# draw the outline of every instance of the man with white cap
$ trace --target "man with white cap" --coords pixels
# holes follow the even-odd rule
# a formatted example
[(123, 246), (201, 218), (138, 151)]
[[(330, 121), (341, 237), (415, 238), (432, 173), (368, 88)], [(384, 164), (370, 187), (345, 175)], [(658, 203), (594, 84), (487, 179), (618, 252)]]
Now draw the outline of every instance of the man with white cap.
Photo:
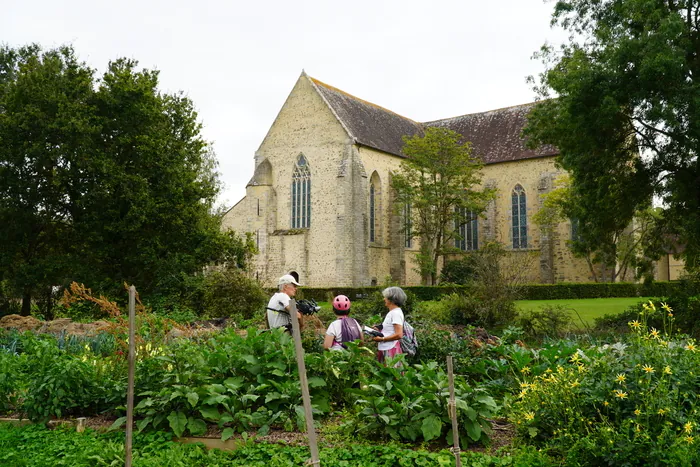
[[(278, 283), (278, 292), (273, 295), (270, 300), (267, 307), (267, 317), (269, 328), (284, 327), (291, 331), (290, 302), (292, 297), (296, 296), (297, 287), (301, 286), (292, 275), (287, 274), (279, 278)], [(301, 313), (297, 310), (297, 315), (299, 319), (300, 329), (303, 323)]]

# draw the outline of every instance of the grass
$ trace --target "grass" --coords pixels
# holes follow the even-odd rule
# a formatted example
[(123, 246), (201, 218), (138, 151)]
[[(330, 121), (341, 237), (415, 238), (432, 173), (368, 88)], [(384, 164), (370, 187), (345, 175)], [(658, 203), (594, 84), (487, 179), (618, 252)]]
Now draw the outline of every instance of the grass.
[(560, 305), (576, 311), (582, 320), (587, 324), (594, 324), (594, 319), (604, 315), (618, 313), (627, 309), (627, 308), (640, 302), (649, 300), (649, 297), (626, 297), (622, 298), (606, 298), (584, 299), (535, 300), (524, 300), (516, 301), (516, 308), (521, 311), (537, 310), (544, 306)]

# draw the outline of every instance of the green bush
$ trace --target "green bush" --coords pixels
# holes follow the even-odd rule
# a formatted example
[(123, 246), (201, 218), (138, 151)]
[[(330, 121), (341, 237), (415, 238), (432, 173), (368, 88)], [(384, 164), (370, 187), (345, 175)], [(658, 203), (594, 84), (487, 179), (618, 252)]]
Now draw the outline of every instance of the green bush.
[(549, 305), (540, 307), (540, 309), (520, 312), (517, 318), (516, 323), (524, 332), (526, 336), (533, 339), (540, 340), (545, 337), (561, 337), (573, 328), (573, 323), (572, 310), (562, 305)]
[(441, 300), (450, 311), (452, 324), (462, 325), (466, 324), (476, 326), (483, 327), (490, 330), (502, 328), (512, 323), (517, 314), (514, 302), (506, 296), (481, 297), (463, 294), (454, 293), (449, 295), (444, 296)]
[(61, 417), (71, 415), (94, 415), (111, 409), (124, 402), (126, 395), (126, 384), (107, 360), (86, 355), (80, 357), (68, 354), (60, 349), (50, 340), (36, 340), (27, 352), (27, 382), (26, 389), (22, 394), (21, 410), (31, 420), (44, 422), (53, 417)]
[(462, 258), (446, 262), (441, 272), (440, 281), (444, 283), (460, 284), (463, 285), (467, 284), (474, 280), (476, 275), (476, 265), (473, 255), (466, 255)]
[(208, 317), (230, 317), (238, 319), (251, 319), (263, 309), (269, 299), (268, 295), (258, 282), (243, 271), (235, 268), (228, 268), (221, 270), (217, 270), (207, 274), (204, 281), (203, 314)]
[[(351, 390), (357, 397), (357, 401), (353, 404), (354, 416), (343, 425), (350, 434), (374, 438), (413, 441), (421, 440), (426, 441), (437, 440), (449, 442), (447, 435), (452, 428), (446, 402), (449, 393), (447, 374), (434, 362), (425, 365), (405, 366), (397, 367), (390, 362), (386, 366), (382, 365), (372, 367), (374, 371), (370, 377), (360, 381), (361, 389)], [(459, 421), (461, 442), (463, 446), (476, 442), (486, 443), (491, 429), (489, 420), (497, 413), (498, 407), (493, 398), (481, 389), (472, 388), (458, 375), (455, 379), (455, 395), (457, 399), (457, 414)]]

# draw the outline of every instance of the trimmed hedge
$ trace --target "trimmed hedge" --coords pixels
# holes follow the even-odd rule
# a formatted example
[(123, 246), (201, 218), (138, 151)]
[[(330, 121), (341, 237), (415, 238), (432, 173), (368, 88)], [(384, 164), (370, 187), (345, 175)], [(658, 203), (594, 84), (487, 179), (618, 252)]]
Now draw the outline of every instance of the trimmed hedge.
[[(574, 283), (540, 284), (527, 285), (521, 288), (519, 299), (530, 300), (575, 299), (623, 297), (669, 297), (678, 291), (681, 282), (654, 282), (650, 284), (622, 283)], [(373, 293), (382, 292), (383, 286), (354, 288), (348, 287), (326, 288), (310, 288), (304, 287), (300, 289), (302, 298), (326, 301), (328, 297), (341, 294), (347, 296), (352, 300), (367, 298)], [(407, 286), (402, 289), (412, 292), (420, 300), (438, 300), (441, 296), (455, 292), (468, 292), (469, 286), (449, 285), (451, 286)]]

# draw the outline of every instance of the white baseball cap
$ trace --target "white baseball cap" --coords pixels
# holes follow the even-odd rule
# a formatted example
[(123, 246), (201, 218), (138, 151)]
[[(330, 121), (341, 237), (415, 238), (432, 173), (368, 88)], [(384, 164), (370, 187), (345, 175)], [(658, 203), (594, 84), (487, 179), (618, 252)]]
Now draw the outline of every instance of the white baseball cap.
[(302, 285), (298, 283), (293, 276), (288, 274), (283, 276), (279, 278), (278, 282), (278, 286), (289, 284), (293, 284), (297, 286), (301, 286)]

